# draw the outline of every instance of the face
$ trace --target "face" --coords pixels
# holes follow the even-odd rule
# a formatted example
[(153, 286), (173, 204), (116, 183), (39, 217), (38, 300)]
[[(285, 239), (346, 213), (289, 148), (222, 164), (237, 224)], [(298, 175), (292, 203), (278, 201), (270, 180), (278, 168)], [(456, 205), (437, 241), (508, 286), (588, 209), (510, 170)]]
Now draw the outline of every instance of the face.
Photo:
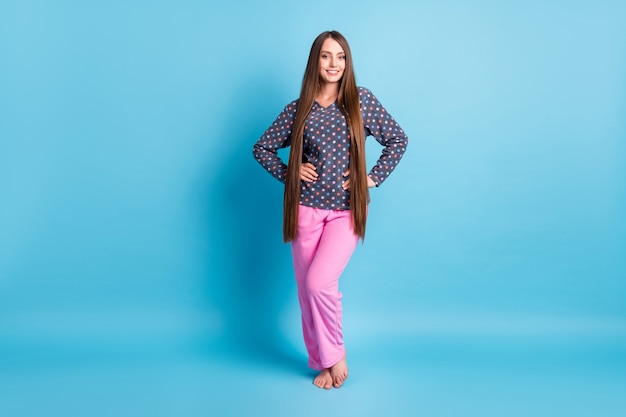
[(327, 38), (322, 45), (319, 60), (319, 69), (322, 82), (327, 83), (338, 83), (342, 78), (345, 68), (345, 52), (338, 42), (331, 38)]

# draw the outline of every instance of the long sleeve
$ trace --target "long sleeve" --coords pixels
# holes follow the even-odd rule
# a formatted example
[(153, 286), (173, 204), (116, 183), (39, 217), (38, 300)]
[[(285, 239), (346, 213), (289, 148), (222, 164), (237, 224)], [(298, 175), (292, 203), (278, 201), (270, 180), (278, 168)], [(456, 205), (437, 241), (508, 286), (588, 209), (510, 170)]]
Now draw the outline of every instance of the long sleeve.
[(273, 123), (265, 132), (253, 146), (253, 156), (273, 177), (283, 183), (285, 182), (287, 166), (280, 158), (276, 150), (290, 146), (292, 130), (296, 112), (297, 100), (286, 106)]
[(363, 121), (366, 135), (371, 135), (384, 147), (380, 157), (369, 173), (377, 187), (385, 181), (398, 164), (405, 152), (408, 144), (408, 138), (403, 130), (372, 93), (372, 92), (364, 88), (359, 88)]

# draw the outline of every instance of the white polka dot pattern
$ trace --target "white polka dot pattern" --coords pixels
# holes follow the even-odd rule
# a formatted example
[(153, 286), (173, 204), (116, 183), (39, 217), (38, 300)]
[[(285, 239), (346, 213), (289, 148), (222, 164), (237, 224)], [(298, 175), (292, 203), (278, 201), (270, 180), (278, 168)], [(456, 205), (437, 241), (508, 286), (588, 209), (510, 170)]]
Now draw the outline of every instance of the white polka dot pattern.
[[(325, 108), (315, 101), (313, 107), (306, 121), (304, 134), (303, 161), (309, 162), (315, 166), (318, 174), (318, 179), (312, 183), (301, 181), (300, 203), (306, 206), (330, 210), (349, 210), (349, 191), (342, 190), (343, 174), (349, 167), (350, 148), (347, 123), (336, 102)], [(371, 92), (367, 89), (359, 87), (359, 95), (364, 128), (366, 136), (372, 136), (384, 147), (380, 157), (375, 165), (370, 171), (369, 175), (378, 186), (385, 180), (397, 165), (406, 150), (408, 138), (402, 129)], [(275, 178), (284, 183), (287, 166), (277, 155), (277, 150), (290, 146), (292, 129), (298, 101), (296, 100), (286, 106), (274, 122), (254, 145), (253, 154), (256, 160)]]

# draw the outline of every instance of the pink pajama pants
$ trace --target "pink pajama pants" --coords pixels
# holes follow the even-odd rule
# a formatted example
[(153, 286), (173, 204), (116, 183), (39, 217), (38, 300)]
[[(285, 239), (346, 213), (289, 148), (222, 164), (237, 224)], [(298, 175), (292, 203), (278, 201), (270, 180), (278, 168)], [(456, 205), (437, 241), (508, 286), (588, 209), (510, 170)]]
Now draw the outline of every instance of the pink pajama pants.
[(298, 231), (296, 239), (292, 241), (292, 255), (298, 291), (298, 297), (301, 309), (304, 340), (309, 356), (309, 367), (318, 370), (328, 368), (338, 362), (345, 354), (342, 329), (342, 295), (339, 291), (339, 279), (358, 243), (358, 236), (354, 234), (350, 211), (338, 211), (318, 209), (300, 205), (298, 219)]

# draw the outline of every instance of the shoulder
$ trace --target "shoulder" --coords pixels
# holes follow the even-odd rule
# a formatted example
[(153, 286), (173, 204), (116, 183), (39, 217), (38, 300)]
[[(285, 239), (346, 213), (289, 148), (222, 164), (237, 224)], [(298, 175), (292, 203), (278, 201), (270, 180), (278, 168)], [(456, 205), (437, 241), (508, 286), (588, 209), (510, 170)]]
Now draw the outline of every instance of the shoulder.
[(299, 100), (300, 99), (295, 99), (286, 105), (284, 109), (286, 111), (291, 113), (296, 111)]
[(366, 98), (373, 97), (373, 93), (367, 88), (362, 86), (358, 86), (357, 88), (359, 96), (361, 99)]
[(279, 118), (286, 118), (293, 119), (295, 116), (297, 109), (298, 101), (297, 99), (292, 101), (285, 105), (280, 115), (279, 114)]
[(360, 105), (362, 110), (367, 110), (373, 112), (384, 111), (383, 107), (377, 98), (372, 92), (372, 91), (367, 88), (363, 87), (358, 87)]
[(372, 104), (374, 103), (378, 103), (378, 100), (371, 90), (365, 87), (357, 87), (359, 97), (359, 101), (360, 101), (362, 105)]

